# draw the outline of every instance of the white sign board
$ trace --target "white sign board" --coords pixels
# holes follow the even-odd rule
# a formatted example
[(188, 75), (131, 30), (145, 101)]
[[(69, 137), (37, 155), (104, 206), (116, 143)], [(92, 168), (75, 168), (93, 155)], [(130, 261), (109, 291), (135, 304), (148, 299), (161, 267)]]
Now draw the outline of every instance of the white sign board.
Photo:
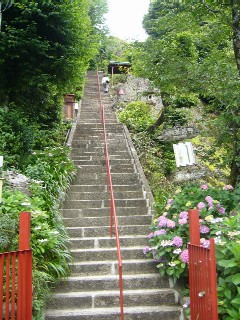
[(3, 165), (3, 156), (0, 156), (0, 167), (4, 166)]
[(183, 143), (173, 144), (173, 146), (175, 157), (177, 167), (183, 166), (192, 165), (196, 164), (196, 159), (192, 145), (190, 142), (187, 142)]

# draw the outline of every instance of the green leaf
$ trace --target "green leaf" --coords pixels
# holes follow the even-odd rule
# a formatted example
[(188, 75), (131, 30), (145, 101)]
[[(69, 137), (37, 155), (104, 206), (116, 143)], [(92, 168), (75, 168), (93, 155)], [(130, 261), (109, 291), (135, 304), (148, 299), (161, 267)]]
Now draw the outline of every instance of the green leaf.
[(221, 277), (218, 278), (219, 285), (224, 286), (225, 284), (225, 280)]
[(217, 264), (223, 267), (228, 268), (234, 267), (238, 265), (237, 262), (229, 260), (220, 260), (222, 261), (218, 261)]
[(235, 285), (239, 285), (240, 283), (240, 273), (238, 273), (232, 276), (232, 281)]
[(225, 289), (227, 290), (224, 290), (224, 295), (229, 299), (231, 299), (231, 291), (229, 289)]
[(240, 319), (240, 316), (237, 310), (233, 309), (227, 309), (227, 312), (232, 318), (233, 319), (235, 320)]
[(235, 306), (236, 307), (240, 307), (240, 297), (236, 297), (238, 298), (234, 298), (231, 302), (231, 304)]

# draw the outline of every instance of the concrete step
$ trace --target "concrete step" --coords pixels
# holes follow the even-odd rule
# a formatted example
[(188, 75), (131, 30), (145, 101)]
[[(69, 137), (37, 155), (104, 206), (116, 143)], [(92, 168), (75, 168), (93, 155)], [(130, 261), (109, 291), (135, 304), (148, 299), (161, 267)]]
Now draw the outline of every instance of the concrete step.
[[(104, 152), (102, 148), (95, 148), (95, 150), (81, 150), (78, 148), (73, 148), (71, 154), (73, 159), (76, 160), (82, 157), (86, 157), (88, 156), (92, 157), (91, 159), (96, 161), (99, 160), (105, 160), (105, 157)], [(128, 159), (130, 163), (132, 160), (131, 156), (127, 150), (125, 151), (121, 151), (119, 150), (113, 153), (108, 152), (109, 154), (109, 160), (124, 160)]]
[[(105, 164), (101, 165), (92, 165), (86, 164), (88, 165), (79, 164), (77, 165), (76, 165), (79, 169), (80, 173), (93, 173), (97, 172), (98, 173), (102, 173), (106, 172), (106, 166)], [(109, 165), (111, 166), (110, 168), (112, 173), (135, 173), (133, 165), (130, 163), (131, 164), (121, 165)]]
[[(109, 200), (110, 198), (110, 193), (109, 191), (103, 192), (98, 192), (97, 190), (94, 192), (78, 192), (70, 191), (66, 197), (66, 200), (97, 200), (95, 199)], [(129, 199), (136, 199), (136, 200), (144, 198), (143, 197), (143, 192), (139, 191), (135, 191), (117, 192), (114, 191), (114, 196), (115, 200), (120, 200), (120, 199), (124, 200)]]
[[(76, 176), (72, 184), (87, 184), (85, 185), (95, 184), (106, 183), (107, 178), (105, 173), (96, 173), (94, 174), (79, 174), (79, 176)], [(131, 184), (135, 184), (139, 182), (139, 178), (137, 174), (133, 173), (128, 173), (127, 175), (122, 173), (113, 173), (112, 176), (112, 183), (115, 184), (122, 185)]]
[[(80, 145), (78, 146), (84, 145), (82, 146), (87, 145), (89, 144), (93, 146), (97, 146), (100, 144), (104, 145), (104, 139), (102, 138), (95, 140), (97, 139), (90, 139), (89, 136), (84, 138), (80, 136), (75, 136), (73, 140), (73, 144)], [(121, 137), (117, 136), (118, 137), (107, 137), (107, 142), (108, 146), (118, 145), (122, 145), (126, 146), (126, 141), (124, 137), (122, 135)]]
[[(74, 259), (74, 261), (78, 262), (79, 261), (98, 261), (113, 260), (117, 261), (118, 257), (116, 248), (112, 248), (106, 248), (100, 249), (102, 248), (94, 249), (71, 249), (71, 254)], [(128, 260), (135, 259), (144, 259), (143, 247), (132, 247), (124, 248), (126, 247), (121, 247), (121, 255), (122, 259), (130, 259)]]
[[(69, 277), (68, 280), (63, 280), (57, 285), (56, 290), (57, 293), (70, 292), (77, 292), (107, 290), (111, 291), (114, 290), (118, 290), (119, 286), (118, 282), (120, 277), (118, 275), (104, 276), (86, 276), (82, 277), (78, 276), (74, 277)], [(123, 275), (123, 284), (124, 290), (133, 290), (146, 289), (165, 288), (169, 288), (169, 283), (167, 278), (161, 277), (157, 274), (138, 274), (137, 276), (133, 275)]]
[[(66, 228), (69, 235), (69, 237), (105, 237), (109, 236), (110, 232), (110, 228), (109, 226), (106, 226), (102, 227), (68, 227)], [(136, 225), (132, 225), (130, 226), (119, 226), (118, 232), (119, 231), (120, 236), (137, 234), (140, 235), (147, 235), (150, 233), (149, 226)]]
[[(69, 239), (70, 243), (70, 248), (75, 249), (91, 249), (89, 248), (95, 249), (112, 248), (116, 248), (116, 240), (114, 236), (112, 238), (108, 237), (91, 238), (79, 238), (75, 237)], [(146, 236), (147, 235), (141, 236), (136, 235), (132, 236), (128, 236), (120, 237), (120, 244), (121, 248), (128, 247), (132, 247), (141, 246), (142, 249), (148, 244), (148, 240)]]
[[(83, 227), (94, 226), (96, 227), (101, 226), (105, 226), (109, 225), (109, 217), (81, 217), (77, 218), (63, 218), (64, 225), (68, 227), (79, 226)], [(150, 225), (151, 223), (152, 217), (149, 215), (138, 215), (140, 216), (134, 215), (136, 216), (122, 216), (118, 217), (118, 224), (121, 225), (131, 225), (135, 224), (142, 225)]]
[[(102, 166), (106, 167), (106, 163), (105, 158), (104, 156), (96, 156), (88, 154), (86, 155), (87, 154), (80, 156), (74, 156), (74, 157), (73, 161), (76, 166), (78, 165), (83, 166)], [(129, 165), (134, 163), (130, 156), (127, 158), (125, 154), (123, 159), (122, 157), (115, 155), (117, 156), (110, 155), (110, 160), (109, 158), (110, 164), (111, 166), (115, 166), (127, 164)]]
[[(67, 293), (63, 293), (55, 294), (48, 304), (51, 308), (55, 308), (59, 310), (64, 309), (77, 308), (80, 306), (83, 308), (92, 308), (93, 305), (94, 308), (113, 307), (119, 307), (120, 302), (119, 299), (119, 290), (115, 291), (110, 292), (112, 293), (101, 291), (103, 292), (89, 292), (85, 293), (79, 292)], [(137, 304), (143, 306), (156, 306), (160, 304), (171, 305), (176, 304), (178, 297), (177, 293), (172, 289), (147, 289), (143, 290), (128, 290), (124, 291), (124, 307), (133, 307)]]
[[(71, 209), (77, 208), (75, 209), (82, 208), (106, 208), (110, 207), (110, 201), (108, 200), (73, 200), (65, 199), (63, 208), (69, 209), (73, 208)], [(147, 207), (147, 200), (143, 199), (131, 199), (121, 200), (115, 199), (115, 204), (116, 208), (119, 207)]]
[[(120, 314), (119, 307), (114, 308), (101, 308), (79, 309), (69, 309), (61, 311), (57, 310), (48, 310), (46, 314), (45, 320), (97, 320), (95, 319), (104, 320), (119, 320)], [(180, 320), (181, 316), (181, 311), (179, 307), (170, 306), (144, 307), (139, 306), (135, 307), (124, 307), (124, 320)]]
[[(72, 209), (74, 208), (66, 209), (68, 208), (62, 209), (61, 210), (63, 216), (67, 218), (88, 217), (107, 216), (110, 217), (110, 207), (106, 208), (83, 208), (85, 209), (80, 208)], [(149, 208), (145, 207), (117, 207), (116, 209), (117, 217), (129, 215), (128, 216), (140, 215), (142, 214), (144, 215), (149, 214)]]
[[(110, 260), (110, 261), (104, 260), (106, 261), (91, 261), (75, 262), (70, 265), (72, 276), (89, 276), (93, 275), (97, 276), (102, 275), (114, 275), (118, 274), (119, 268), (118, 261), (114, 261)], [(139, 273), (142, 274), (158, 274), (158, 270), (156, 267), (157, 262), (150, 260), (145, 260), (138, 259), (136, 260), (122, 260), (123, 275), (131, 275), (129, 274), (135, 275)]]
[[(105, 184), (101, 184), (97, 185), (71, 185), (69, 191), (70, 192), (104, 192), (108, 191), (108, 186)], [(142, 190), (142, 186), (140, 182), (139, 183), (130, 185), (113, 185), (113, 189), (114, 193), (119, 192), (123, 193), (122, 192), (126, 193), (131, 192), (139, 192)]]

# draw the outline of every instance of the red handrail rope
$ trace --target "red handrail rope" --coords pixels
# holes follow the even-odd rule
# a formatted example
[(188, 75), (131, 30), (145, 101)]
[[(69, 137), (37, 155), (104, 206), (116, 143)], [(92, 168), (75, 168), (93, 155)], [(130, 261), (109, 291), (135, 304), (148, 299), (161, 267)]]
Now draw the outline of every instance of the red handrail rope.
[(119, 278), (120, 301), (120, 320), (124, 320), (123, 294), (123, 290), (122, 267), (122, 262), (120, 246), (118, 227), (118, 224), (116, 212), (115, 201), (114, 197), (112, 180), (110, 164), (109, 159), (108, 147), (107, 142), (107, 135), (106, 130), (105, 119), (104, 108), (102, 103), (101, 94), (100, 84), (98, 70), (97, 72), (98, 95), (99, 100), (100, 110), (102, 119), (102, 123), (104, 135), (104, 142), (105, 158), (107, 174), (108, 185), (110, 193), (110, 208), (111, 206), (110, 213), (110, 237), (112, 237), (113, 233), (113, 219), (114, 221), (115, 232), (117, 251), (118, 256)]

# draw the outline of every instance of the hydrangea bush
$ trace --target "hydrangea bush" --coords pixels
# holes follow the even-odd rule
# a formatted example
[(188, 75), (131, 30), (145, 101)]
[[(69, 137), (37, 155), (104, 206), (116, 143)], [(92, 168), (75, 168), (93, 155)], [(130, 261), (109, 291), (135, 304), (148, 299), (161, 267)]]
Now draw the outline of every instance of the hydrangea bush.
[[(188, 257), (188, 252), (187, 245), (189, 241), (189, 236), (188, 209), (194, 208), (199, 210), (200, 233), (201, 243), (202, 247), (209, 247), (209, 237), (215, 237), (215, 243), (221, 246), (224, 243), (221, 236), (221, 230), (226, 220), (231, 216), (236, 205), (236, 198), (232, 186), (226, 184), (222, 189), (210, 187), (205, 184), (200, 186), (195, 184), (192, 184), (184, 187), (181, 191), (176, 193), (172, 199), (168, 199), (164, 212), (155, 219), (148, 236), (149, 240), (149, 246), (146, 246), (143, 251), (146, 256), (152, 258), (157, 262), (157, 266), (161, 275), (167, 275), (172, 276), (175, 280), (182, 276), (187, 275)], [(238, 231), (235, 236), (239, 236)]]
[(160, 275), (167, 275), (172, 276), (175, 281), (188, 275), (188, 265), (189, 259), (187, 245), (189, 241), (189, 236), (188, 209), (194, 208), (199, 210), (200, 234), (201, 247), (209, 247), (209, 238), (214, 238), (216, 246), (217, 269), (218, 279), (218, 304), (219, 320), (239, 319), (240, 301), (239, 297), (240, 293), (240, 216), (239, 208), (240, 206), (240, 188), (233, 190), (232, 185), (226, 185), (222, 189), (210, 187), (205, 184), (201, 186), (194, 184), (185, 187), (172, 198), (167, 201), (164, 212), (155, 219), (148, 236), (149, 240), (149, 245), (144, 248), (145, 255), (154, 259), (159, 270)]

